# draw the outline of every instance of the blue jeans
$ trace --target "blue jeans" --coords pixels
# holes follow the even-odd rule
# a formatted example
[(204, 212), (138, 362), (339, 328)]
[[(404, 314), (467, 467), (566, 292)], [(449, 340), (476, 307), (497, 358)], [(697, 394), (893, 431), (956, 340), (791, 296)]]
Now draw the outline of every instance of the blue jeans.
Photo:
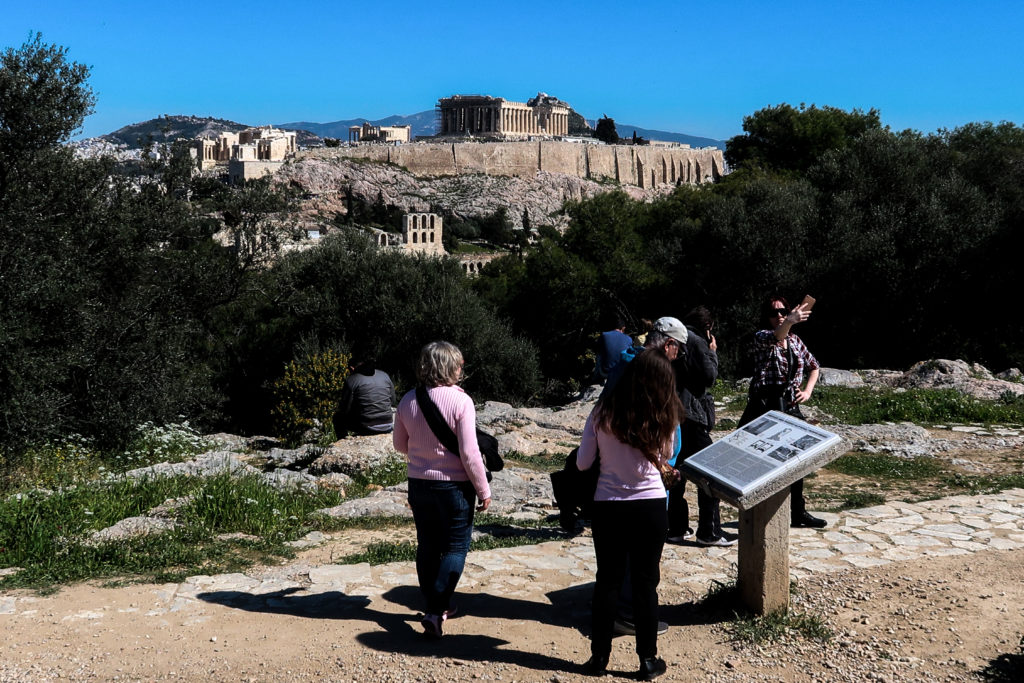
[(467, 481), (438, 481), (410, 478), (408, 482), (408, 497), (415, 521), (417, 536), (416, 568), (420, 587), (426, 602), (426, 613), (438, 615), (449, 609), (451, 599), (463, 571), (471, 539), (476, 495), (472, 483)]

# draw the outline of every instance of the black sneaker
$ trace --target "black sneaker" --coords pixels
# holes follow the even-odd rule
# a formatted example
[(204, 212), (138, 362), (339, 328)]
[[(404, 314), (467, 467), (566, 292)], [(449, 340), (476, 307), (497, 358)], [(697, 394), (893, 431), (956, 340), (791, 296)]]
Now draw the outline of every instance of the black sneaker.
[(653, 680), (667, 671), (667, 666), (665, 660), (655, 657), (651, 658), (641, 659), (637, 675), (640, 680), (647, 681)]
[(609, 662), (609, 656), (602, 656), (592, 655), (588, 661), (582, 665), (582, 670), (585, 675), (594, 676), (603, 676), (607, 673), (607, 669)]
[(796, 528), (823, 528), (827, 526), (827, 521), (816, 517), (805, 511), (804, 512), (794, 516), (791, 519), (791, 527)]
[(687, 528), (684, 532), (680, 533), (670, 532), (666, 539), (666, 542), (672, 544), (680, 544), (692, 540), (695, 536), (695, 531), (691, 528)]
[(737, 536), (723, 532), (721, 535), (715, 536), (708, 538), (704, 538), (700, 536), (696, 536), (696, 541), (699, 545), (706, 546), (729, 547), (737, 544), (738, 540)]

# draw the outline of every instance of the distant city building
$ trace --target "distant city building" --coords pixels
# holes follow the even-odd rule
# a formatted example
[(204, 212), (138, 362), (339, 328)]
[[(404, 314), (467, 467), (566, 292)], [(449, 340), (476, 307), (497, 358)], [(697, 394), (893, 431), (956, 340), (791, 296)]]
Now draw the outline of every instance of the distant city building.
[(237, 132), (222, 132), (215, 140), (197, 139), (195, 145), (200, 170), (207, 170), (226, 164), (231, 181), (246, 180), (274, 173), (285, 160), (297, 152), (296, 132), (275, 129), (271, 126), (262, 126)]
[(511, 101), (486, 95), (455, 95), (438, 101), (439, 131), (439, 136), (467, 136), (518, 139), (532, 137), (551, 137), (568, 135), (569, 105), (544, 93), (540, 93), (526, 103)]
[(348, 142), (374, 141), (386, 143), (407, 143), (411, 141), (411, 126), (375, 126), (365, 121), (361, 126), (349, 126)]

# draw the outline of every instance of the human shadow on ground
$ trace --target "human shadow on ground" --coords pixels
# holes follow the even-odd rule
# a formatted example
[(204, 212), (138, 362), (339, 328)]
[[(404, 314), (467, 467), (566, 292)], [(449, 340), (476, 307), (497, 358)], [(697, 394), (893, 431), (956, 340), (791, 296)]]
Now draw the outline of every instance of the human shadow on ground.
[[(406, 613), (390, 613), (371, 608), (369, 597), (333, 591), (302, 595), (303, 587), (294, 587), (261, 594), (235, 590), (203, 592), (196, 596), (198, 600), (240, 610), (318, 619), (357, 620), (375, 622), (381, 629), (358, 634), (355, 640), (376, 651), (427, 657), (452, 657), (460, 660), (511, 664), (541, 671), (575, 671), (579, 666), (578, 662), (564, 660), (544, 654), (511, 648), (509, 641), (489, 635), (461, 633), (451, 628), (440, 641), (429, 639), (420, 632), (418, 608), (422, 600), (418, 587), (402, 586), (391, 589), (382, 596), (385, 600), (407, 608)], [(455, 598), (460, 612), (454, 619), (467, 614), (496, 623), (504, 619), (532, 620), (559, 627), (578, 626), (574, 621), (579, 601), (585, 594), (588, 602), (592, 587), (582, 586), (554, 592), (551, 604), (484, 594), (458, 593)], [(500, 633), (501, 627), (495, 625), (495, 631)]]
[(363, 618), (360, 613), (368, 607), (371, 601), (367, 596), (347, 595), (339, 591), (331, 591), (312, 594), (294, 595), (304, 589), (298, 586), (268, 593), (253, 593), (235, 590), (229, 591), (214, 591), (197, 594), (197, 599), (207, 602), (245, 611), (287, 615), (320, 619), (340, 619)]
[(1004, 653), (989, 661), (988, 665), (977, 674), (982, 680), (991, 683), (1009, 683), (1024, 680), (1024, 637), (1021, 637), (1021, 649), (1015, 653)]
[(420, 614), (414, 612), (422, 607), (422, 596), (418, 588), (413, 586), (399, 586), (387, 591), (381, 597), (408, 610), (406, 615), (386, 614), (377, 622), (383, 630), (359, 634), (356, 639), (365, 646), (383, 652), (395, 652), (411, 655), (454, 657), (461, 660), (511, 664), (540, 671), (575, 671), (579, 666), (578, 662), (564, 660), (544, 654), (512, 648), (509, 641), (489, 635), (462, 633), (450, 623), (468, 615), (491, 623), (495, 632), (501, 633), (500, 620), (519, 620), (532, 621), (558, 627), (576, 627), (573, 607), (581, 593), (573, 588), (548, 593), (549, 604), (522, 599), (479, 593), (455, 593), (452, 606), (457, 606), (458, 612), (448, 623), (446, 635), (439, 641), (429, 639), (417, 631)]

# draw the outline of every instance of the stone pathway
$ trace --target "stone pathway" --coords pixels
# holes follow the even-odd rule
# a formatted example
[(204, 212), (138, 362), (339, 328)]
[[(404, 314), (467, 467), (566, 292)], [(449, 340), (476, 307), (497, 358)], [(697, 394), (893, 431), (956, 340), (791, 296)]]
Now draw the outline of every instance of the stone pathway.
[[(899, 502), (835, 514), (821, 513), (829, 522), (827, 530), (791, 529), (790, 546), (791, 575), (797, 578), (854, 567), (871, 567), (931, 556), (947, 556), (1024, 547), (1024, 489), (1014, 489), (995, 494), (954, 497), (912, 504)], [(187, 581), (143, 589), (133, 610), (158, 620), (174, 612), (187, 623), (202, 623), (207, 601), (248, 609), (273, 611), (288, 603), (291, 612), (299, 602), (308, 613), (337, 609), (348, 602), (357, 607), (398, 587), (417, 586), (414, 562), (398, 562), (374, 566), (368, 564), (311, 566), (300, 564), (255, 569), (247, 573), (189, 577)], [(592, 581), (596, 567), (591, 539), (586, 535), (560, 541), (470, 553), (460, 590), (465, 593), (480, 592), (514, 598), (541, 595)], [(708, 548), (689, 544), (665, 546), (662, 563), (663, 582), (706, 586), (713, 580), (728, 580), (735, 576), (736, 548)], [(39, 598), (30, 595), (0, 596), (0, 614), (32, 616)], [(76, 616), (81, 619), (103, 619), (102, 604), (92, 605)]]

